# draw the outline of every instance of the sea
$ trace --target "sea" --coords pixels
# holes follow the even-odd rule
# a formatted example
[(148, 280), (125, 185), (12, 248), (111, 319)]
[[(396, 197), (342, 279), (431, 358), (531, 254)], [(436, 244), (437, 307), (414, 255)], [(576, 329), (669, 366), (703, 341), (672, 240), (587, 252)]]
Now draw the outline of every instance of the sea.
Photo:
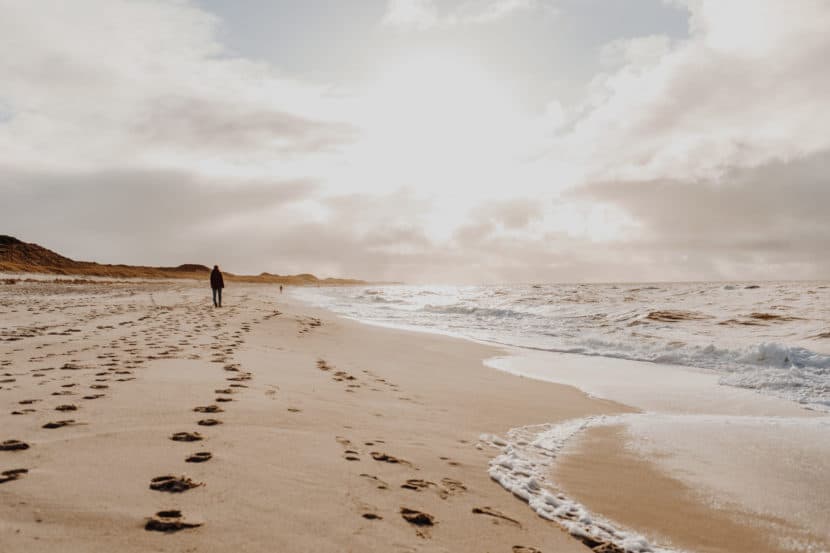
[(750, 389), (794, 401), (807, 408), (830, 411), (830, 282), (750, 282), (746, 283), (577, 284), (533, 284), (469, 286), (404, 286), (328, 287), (299, 289), (296, 293), (302, 300), (357, 320), (402, 328), (425, 330), (521, 348), (660, 363), (706, 369), (718, 374), (720, 384)]
[(830, 553), (830, 376), (830, 282), (735, 282), (568, 284), (539, 283), (469, 286), (407, 285), (301, 288), (292, 293), (302, 301), (364, 323), (449, 335), (502, 346), (504, 354), (484, 361), (490, 367), (527, 377), (575, 386), (590, 395), (636, 407), (637, 413), (557, 421), (534, 421), (500, 435), (482, 434), (478, 447), (494, 449), (489, 476), (540, 514), (575, 535), (612, 543), (626, 551), (648, 553), (688, 551), (644, 527), (630, 528), (582, 505), (577, 491), (555, 477), (557, 459), (579, 450), (580, 441), (595, 428), (611, 426), (620, 430), (626, 449), (646, 459), (715, 509), (735, 511), (776, 544), (776, 550), (809, 553)]

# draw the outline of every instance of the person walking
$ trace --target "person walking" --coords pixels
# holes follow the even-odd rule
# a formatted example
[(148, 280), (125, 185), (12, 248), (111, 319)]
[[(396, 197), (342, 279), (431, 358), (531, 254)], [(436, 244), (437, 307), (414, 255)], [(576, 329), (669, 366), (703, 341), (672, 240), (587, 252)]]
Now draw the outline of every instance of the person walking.
[(221, 307), (222, 295), (222, 290), (224, 287), (224, 282), (222, 274), (219, 269), (218, 265), (215, 265), (210, 275), (210, 280), (213, 296), (213, 302), (215, 307)]

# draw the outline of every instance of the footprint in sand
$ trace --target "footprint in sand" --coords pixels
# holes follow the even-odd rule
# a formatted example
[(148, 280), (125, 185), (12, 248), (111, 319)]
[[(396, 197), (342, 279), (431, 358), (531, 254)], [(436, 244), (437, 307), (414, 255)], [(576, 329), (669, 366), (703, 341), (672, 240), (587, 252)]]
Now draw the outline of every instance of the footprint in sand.
[(513, 546), (512, 551), (514, 553), (543, 553), (539, 549), (532, 547), (516, 545), (517, 546)]
[(435, 523), (434, 517), (427, 513), (404, 507), (401, 507), (400, 512), (403, 518), (408, 522), (417, 526), (433, 526)]
[(16, 451), (29, 449), (29, 444), (15, 439), (11, 439), (0, 442), (0, 451)]
[(585, 535), (586, 536), (573, 536), (576, 537), (593, 552), (598, 553), (627, 553), (629, 550), (610, 542), (599, 541), (589, 536)]
[(63, 404), (65, 405), (60, 405), (56, 407), (55, 406), (55, 410), (63, 412), (68, 411), (75, 411), (79, 408), (77, 406), (70, 404)]
[(202, 419), (197, 422), (198, 425), (203, 426), (214, 426), (222, 424), (222, 421), (216, 419), (210, 418), (208, 419)]
[(0, 472), (0, 484), (1, 484), (19, 479), (21, 476), (28, 473), (28, 469), (22, 468), (13, 469)]
[(414, 526), (419, 527), (416, 531), (417, 535), (422, 538), (429, 538), (427, 531), (428, 528), (434, 526), (436, 522), (433, 516), (427, 513), (404, 507), (401, 507), (400, 512), (403, 519)]
[(153, 478), (150, 483), (150, 489), (158, 491), (161, 491), (173, 493), (180, 493), (203, 485), (205, 484), (196, 482), (185, 476), (178, 477), (170, 475), (166, 475)]
[(170, 436), (170, 439), (174, 441), (185, 442), (189, 442), (200, 441), (204, 438), (197, 432), (177, 432)]
[(392, 464), (401, 464), (405, 465), (412, 466), (411, 463), (405, 460), (394, 457), (385, 453), (375, 451), (370, 453), (370, 456), (376, 461), (380, 462), (384, 462)]
[(443, 478), (440, 486), (432, 482), (420, 479), (408, 479), (401, 487), (401, 488), (420, 492), (425, 489), (434, 488), (442, 499), (447, 499), (448, 497), (462, 493), (467, 490), (466, 486), (459, 481), (448, 478)]
[(47, 429), (54, 429), (81, 424), (72, 419), (68, 420), (64, 420), (56, 421), (49, 422), (43, 425), (42, 428)]
[(460, 481), (450, 478), (443, 478), (441, 481), (442, 486), (439, 490), (439, 494), (443, 500), (447, 498), (447, 497), (460, 494), (467, 491), (467, 487)]
[(381, 489), (383, 490), (388, 489), (388, 484), (384, 481), (376, 476), (364, 473), (363, 472), (360, 476), (367, 479), (371, 481), (376, 485), (377, 489)]
[(499, 519), (508, 522), (521, 528), (522, 524), (518, 521), (490, 507), (477, 507), (472, 509), (472, 513), (493, 517), (494, 523), (498, 523)]
[(193, 409), (194, 412), (205, 413), (219, 413), (224, 411), (222, 408), (216, 405), (209, 405), (207, 406), (198, 406)]
[(181, 511), (177, 510), (158, 511), (154, 516), (149, 518), (145, 525), (145, 530), (149, 531), (170, 532), (175, 532), (186, 529), (194, 528), (202, 526), (202, 523), (192, 522), (188, 522), (184, 520)]
[(103, 394), (95, 394), (91, 395), (83, 396), (82, 399), (87, 400), (92, 400), (101, 398), (106, 396)]
[(187, 457), (185, 461), (189, 463), (200, 463), (208, 461), (212, 458), (212, 453), (208, 452), (197, 452)]
[(416, 491), (420, 491), (428, 488), (432, 486), (436, 486), (436, 484), (432, 482), (419, 479), (408, 479), (400, 488)]
[(12, 411), (10, 415), (21, 415), (30, 414), (36, 412), (36, 410), (31, 408), (24, 408), (26, 409)]

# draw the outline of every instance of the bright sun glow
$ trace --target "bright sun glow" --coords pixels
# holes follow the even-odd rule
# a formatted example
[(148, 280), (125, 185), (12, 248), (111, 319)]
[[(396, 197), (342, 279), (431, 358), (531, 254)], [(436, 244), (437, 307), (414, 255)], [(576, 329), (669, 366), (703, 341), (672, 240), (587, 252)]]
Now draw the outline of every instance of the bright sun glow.
[(468, 175), (476, 167), (496, 163), (510, 153), (510, 135), (516, 131), (519, 120), (509, 93), (494, 77), (474, 61), (452, 53), (431, 52), (403, 58), (383, 71), (370, 92), (366, 109), (368, 149), (376, 165), (407, 169), (414, 177), (450, 179)]
[[(557, 165), (536, 163), (527, 156), (528, 142), (537, 138), (539, 129), (531, 119), (519, 109), (518, 100), (504, 80), (500, 80), (477, 60), (452, 52), (425, 51), (418, 54), (400, 58), (381, 72), (358, 109), (362, 123), (361, 141), (352, 149), (347, 168), (339, 168), (333, 177), (347, 183), (350, 188), (380, 194), (403, 186), (431, 200), (431, 208), (423, 224), (434, 238), (447, 239), (475, 205), (471, 198), (481, 201), (499, 200), (520, 194), (529, 197), (541, 196), (567, 180), (569, 175)], [(582, 218), (568, 212), (556, 220), (556, 230), (577, 231), (584, 226)], [(602, 221), (595, 221), (589, 235), (605, 227)]]

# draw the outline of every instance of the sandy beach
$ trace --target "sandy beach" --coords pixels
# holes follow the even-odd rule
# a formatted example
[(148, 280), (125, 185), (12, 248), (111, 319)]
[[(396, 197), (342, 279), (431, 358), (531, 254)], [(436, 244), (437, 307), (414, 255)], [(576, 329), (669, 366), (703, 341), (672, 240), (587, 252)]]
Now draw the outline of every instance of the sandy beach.
[[(492, 450), (475, 448), (481, 432), (501, 432), (523, 423), (622, 410), (618, 405), (590, 400), (574, 389), (529, 381), (482, 367), (481, 360), (496, 351), (459, 340), (367, 327), (287, 303), (266, 286), (235, 287), (227, 292), (225, 308), (213, 309), (202, 283), (54, 284), (20, 283), (3, 287), (2, 426), (0, 441), (19, 440), (31, 447), (18, 451), (0, 451), (0, 470), (27, 469), (28, 473), (0, 485), (0, 534), (4, 552), (125, 550), (129, 551), (390, 551), (582, 551), (584, 546), (538, 516), (487, 477)], [(149, 517), (162, 510), (181, 510), (181, 521), (203, 525), (171, 534), (144, 530)], [(176, 494), (149, 488), (154, 477), (169, 476), (189, 478), (200, 486)], [(433, 525), (415, 525), (403, 519), (401, 509), (423, 512)], [(181, 431), (202, 436), (199, 442), (176, 442), (170, 437)], [(185, 458), (200, 451), (213, 454), (208, 462), (188, 463)], [(65, 427), (46, 429), (44, 424), (73, 420)], [(218, 413), (195, 413), (194, 408), (215, 406)], [(203, 419), (218, 419), (219, 426), (199, 426)]]
[[(204, 282), (23, 282), (0, 286), (0, 443), (0, 472), (8, 471), (0, 484), (0, 548), (3, 552), (176, 551), (336, 551), (577, 552), (589, 549), (557, 524), (544, 519), (490, 478), (488, 468), (499, 451), (480, 441), (482, 434), (503, 435), (513, 428), (590, 416), (633, 413), (629, 406), (589, 397), (575, 388), (512, 375), (485, 366), (482, 360), (504, 354), (503, 350), (453, 338), (363, 325), (290, 300), (273, 286), (235, 285), (226, 291), (225, 308), (213, 309)], [(558, 475), (578, 487), (587, 504), (600, 510), (604, 493), (614, 496), (614, 512), (637, 531), (699, 551), (780, 551), (757, 525), (721, 513), (680, 489), (679, 484), (642, 459), (625, 459), (616, 434), (593, 431)], [(622, 469), (631, 488), (648, 486), (650, 509), (663, 510), (678, 507), (676, 518), (650, 529), (648, 517), (620, 509), (620, 492), (609, 489)]]
[(0, 553), (408, 553), (830, 553), (830, 101), (830, 0), (656, 0), (630, 1), (488, 0), (259, 1), (183, 0), (0, 0)]

